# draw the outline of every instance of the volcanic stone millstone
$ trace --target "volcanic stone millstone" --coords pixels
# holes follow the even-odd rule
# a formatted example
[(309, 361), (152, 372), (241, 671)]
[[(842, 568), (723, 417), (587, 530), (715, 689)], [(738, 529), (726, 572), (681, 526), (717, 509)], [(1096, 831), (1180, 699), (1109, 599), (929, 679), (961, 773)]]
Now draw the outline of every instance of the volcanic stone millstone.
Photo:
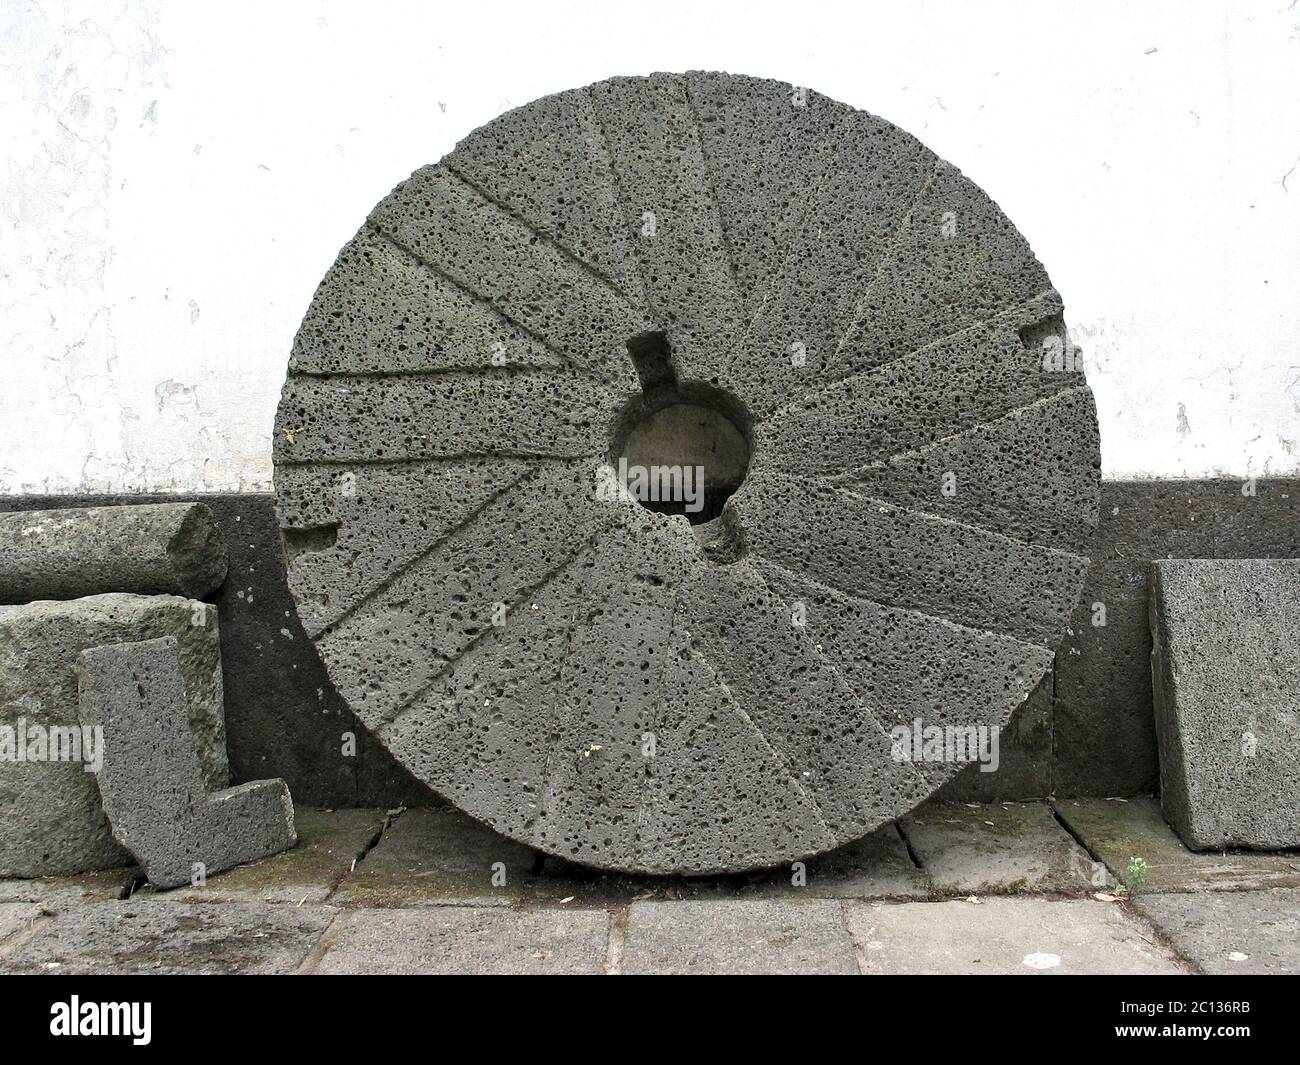
[[(1080, 588), (1098, 503), (1098, 438), (1092, 396), (1062, 339), (1062, 302), (1022, 237), (982, 191), (907, 134), (876, 117), (782, 84), (716, 73), (614, 79), (533, 102), (475, 131), (440, 163), (417, 171), (379, 204), (322, 281), (295, 342), (275, 432), (276, 489), (293, 594), (335, 685), (364, 723), (422, 780), (481, 821), (541, 850), (601, 867), (662, 873), (745, 870), (829, 850), (909, 811), (963, 766), (895, 760), (889, 730), (899, 725), (1003, 725), (1046, 671)], [(722, 413), (750, 446), (747, 473), (716, 519), (699, 524), (596, 489), (636, 422), (680, 402)]]

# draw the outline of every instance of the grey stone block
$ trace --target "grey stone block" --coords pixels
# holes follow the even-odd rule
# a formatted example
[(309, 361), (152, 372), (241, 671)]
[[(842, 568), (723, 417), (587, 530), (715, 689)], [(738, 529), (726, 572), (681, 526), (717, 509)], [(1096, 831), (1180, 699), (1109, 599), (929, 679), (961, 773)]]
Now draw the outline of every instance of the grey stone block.
[[(182, 886), (165, 897), (197, 902), (254, 901), (299, 905), (326, 901), (379, 837), (387, 818), (383, 811), (369, 809), (319, 810), (295, 804), (293, 823), (298, 842), (291, 850), (219, 873), (200, 885)], [(146, 892), (152, 889), (144, 887), (136, 890)]]
[(1151, 611), (1154, 702), (1161, 763), (1161, 802), (1167, 819), (1190, 848), (1204, 850), (1238, 847), (1272, 849), (1300, 846), (1300, 709), (1296, 699), (1300, 677), (1300, 560), (1168, 560), (1154, 562)]
[(961, 975), (1069, 975), (1098, 974), (1129, 975), (1180, 974), (1186, 971), (1173, 952), (1157, 942), (1142, 922), (1126, 916), (1119, 905), (1091, 900), (1051, 900), (1019, 898), (986, 898), (976, 904), (964, 900), (930, 903), (878, 904), (848, 903), (848, 922), (863, 957), (863, 971), (868, 974)]
[(263, 905), (243, 903), (212, 905), (133, 899), (77, 907), (38, 922), (32, 934), (0, 947), (0, 972), (62, 974), (290, 974), (298, 968), (339, 911), (328, 907)]
[(200, 503), (177, 503), (0, 513), (0, 603), (21, 603), (39, 599), (70, 599), (108, 592), (180, 595), (197, 599), (217, 588), (225, 578), (227, 561), (224, 545), (210, 511)]
[[(207, 604), (177, 597), (109, 593), (66, 602), (42, 601), (19, 606), (0, 606), (0, 727), (14, 738), (21, 729), (79, 729), (76, 662), (87, 647), (173, 636), (178, 650), (184, 702), (181, 713), (188, 723), (205, 785), (214, 791), (230, 784), (225, 739), (217, 610)], [(0, 759), (0, 876), (35, 876), (70, 874), (133, 864), (131, 855), (112, 839), (93, 775), (79, 762)]]
[(1275, 975), (1300, 973), (1300, 890), (1275, 889), (1262, 891), (1167, 894), (1148, 894), (1134, 900), (1134, 908), (1153, 923), (1181, 955), (1203, 972), (1216, 975), (1252, 974)]
[(943, 894), (982, 895), (987, 893), (1080, 892), (1102, 890), (1113, 883), (1102, 865), (1096, 864), (1055, 819), (1050, 808), (1042, 803), (974, 805), (932, 802), (901, 821), (901, 829), (936, 892)]
[(761, 900), (656, 902), (636, 902), (630, 908), (620, 971), (626, 974), (762, 974), (773, 975), (856, 974), (858, 970), (851, 939), (845, 927), (839, 901), (806, 899), (791, 901)]
[(195, 742), (187, 717), (184, 684), (175, 637), (86, 649), (78, 658), (80, 715), (83, 725), (102, 730), (106, 752), (96, 780), (114, 838), (138, 859), (151, 883), (162, 888), (190, 883), (197, 870), (207, 875), (290, 848), (296, 843), (291, 799), (283, 780), (256, 781), (209, 793), (195, 751)]
[[(275, 427), (276, 488), (291, 585), (302, 620), (344, 702), (414, 776), (485, 824), (526, 846), (598, 868), (659, 875), (729, 872), (783, 865), (848, 843), (908, 812), (965, 765), (960, 759), (912, 762), (897, 757), (896, 726), (1002, 727), (1041, 682), (1077, 597), (1097, 510), (1099, 457), (1093, 400), (1077, 364), (1049, 357), (1065, 333), (1061, 300), (1021, 235), (982, 192), (908, 134), (878, 118), (788, 85), (719, 73), (616, 78), (525, 105), (469, 135), (444, 161), (415, 172), (378, 205), (318, 289), (295, 345)], [(734, 441), (705, 460), (706, 510), (600, 496), (602, 470), (634, 454), (645, 466), (677, 465), (701, 439)], [(1047, 726), (1017, 788), (1047, 791)]]
[(603, 910), (569, 911), (522, 911), (503, 908), (437, 907), (410, 910), (354, 911), (342, 918), (315, 972), (322, 974), (505, 974), (596, 975), (605, 971), (609, 918)]

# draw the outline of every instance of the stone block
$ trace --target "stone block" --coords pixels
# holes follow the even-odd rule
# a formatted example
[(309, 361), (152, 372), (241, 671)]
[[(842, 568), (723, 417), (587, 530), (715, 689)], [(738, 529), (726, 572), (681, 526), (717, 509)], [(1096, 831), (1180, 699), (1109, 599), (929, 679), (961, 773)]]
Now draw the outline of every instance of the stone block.
[(114, 838), (134, 855), (155, 887), (173, 887), (292, 847), (296, 842), (291, 798), (282, 780), (255, 781), (209, 793), (195, 750), (175, 637), (89, 648), (78, 658), (80, 717), (84, 726), (103, 731), (104, 758), (96, 780)]
[(17, 760), (17, 747), (30, 747), (38, 727), (46, 736), (51, 728), (82, 735), (78, 706), (76, 662), (81, 651), (93, 646), (173, 636), (178, 650), (186, 719), (205, 784), (210, 791), (228, 786), (217, 609), (203, 603), (178, 597), (109, 593), (68, 601), (44, 601), (0, 608), (0, 746), (9, 740), (14, 748), (0, 760), (0, 876), (39, 876), (70, 874), (133, 864), (130, 854), (113, 840), (93, 776), (81, 762), (49, 760), (27, 760)]
[(0, 946), (0, 972), (117, 976), (125, 974), (286, 974), (296, 971), (339, 911), (328, 907), (264, 905), (245, 903), (215, 905), (175, 903), (152, 899), (135, 899), (82, 906), (38, 921), (32, 933)]
[(40, 599), (71, 599), (109, 592), (180, 595), (197, 599), (216, 589), (225, 578), (227, 566), (226, 550), (210, 510), (201, 503), (172, 503), (0, 513), (0, 603), (20, 603)]
[(1276, 849), (1300, 846), (1300, 592), (1300, 560), (1179, 560), (1154, 561), (1151, 612), (1154, 705), (1160, 754), (1162, 809), (1187, 846), (1200, 851), (1234, 848)]
[(324, 902), (377, 840), (386, 821), (384, 811), (369, 809), (347, 809), (328, 811), (294, 805), (294, 828), (298, 841), (294, 849), (219, 873), (200, 885), (183, 886), (165, 896), (193, 902), (256, 901), (296, 905)]

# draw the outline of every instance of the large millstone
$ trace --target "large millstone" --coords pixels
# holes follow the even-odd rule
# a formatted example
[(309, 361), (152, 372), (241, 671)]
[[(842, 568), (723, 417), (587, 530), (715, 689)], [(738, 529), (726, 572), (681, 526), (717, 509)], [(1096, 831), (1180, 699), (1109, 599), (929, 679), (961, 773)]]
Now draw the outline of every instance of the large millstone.
[[(341, 695), (402, 763), (448, 799), (511, 838), (596, 866), (655, 872), (733, 871), (793, 860), (851, 840), (913, 808), (964, 765), (925, 753), (890, 730), (1003, 725), (1046, 671), (1080, 587), (1098, 501), (1098, 440), (1092, 397), (1064, 337), (1061, 300), (1022, 237), (983, 192), (907, 134), (878, 118), (790, 86), (726, 74), (617, 79), (543, 99), (500, 117), (397, 187), (373, 212), (321, 283), (294, 345), (275, 438), (276, 492), (297, 608)], [(636, 467), (704, 466), (703, 497), (648, 499)]]

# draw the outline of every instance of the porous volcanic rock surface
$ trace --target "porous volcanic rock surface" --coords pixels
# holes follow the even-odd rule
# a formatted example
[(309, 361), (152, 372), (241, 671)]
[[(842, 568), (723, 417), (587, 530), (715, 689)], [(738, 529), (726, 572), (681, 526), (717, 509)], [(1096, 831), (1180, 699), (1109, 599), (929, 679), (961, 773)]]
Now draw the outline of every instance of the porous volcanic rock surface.
[[(1048, 669), (1080, 589), (1099, 498), (1099, 456), (1094, 401), (1065, 337), (1061, 300), (1023, 238), (984, 192), (906, 133), (879, 118), (790, 85), (720, 73), (619, 78), (544, 98), (501, 116), (402, 183), (376, 207), (322, 281), (295, 342), (275, 430), (276, 489), (292, 594), (335, 686), (363, 722), (421, 781), (514, 840), (590, 865), (632, 871), (702, 873), (763, 867), (828, 850), (908, 812), (963, 767), (961, 762), (899, 760), (891, 728), (1003, 726)], [(619, 482), (619, 458), (705, 467), (700, 507), (641, 504)]]

